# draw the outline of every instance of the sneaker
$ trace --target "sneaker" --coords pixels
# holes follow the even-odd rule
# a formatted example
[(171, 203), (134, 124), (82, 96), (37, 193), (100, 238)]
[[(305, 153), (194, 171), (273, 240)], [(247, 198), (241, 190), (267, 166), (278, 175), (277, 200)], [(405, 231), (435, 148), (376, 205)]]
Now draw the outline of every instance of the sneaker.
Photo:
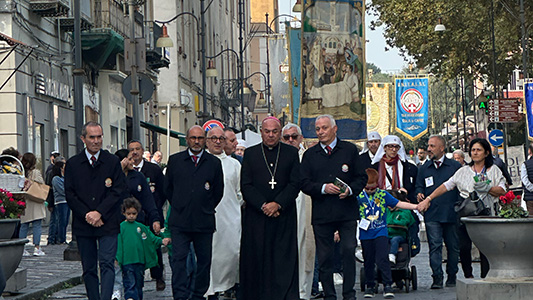
[(396, 255), (394, 254), (389, 254), (389, 260), (392, 264), (396, 264)]
[(355, 254), (356, 258), (360, 263), (364, 263), (364, 259), (363, 254), (361, 249), (357, 249)]
[(376, 289), (375, 287), (367, 287), (364, 293), (364, 298), (373, 298), (375, 297)]
[(46, 255), (42, 250), (41, 248), (35, 248), (33, 255), (36, 256), (44, 256)]
[(115, 290), (112, 295), (112, 298), (110, 299), (115, 300), (120, 300), (122, 299), (120, 290)]
[(391, 286), (385, 286), (384, 289), (384, 294), (383, 294), (385, 299), (391, 299), (395, 298), (395, 296), (393, 292), (393, 290)]
[(434, 277), (433, 282), (430, 288), (431, 289), (442, 289), (443, 287), (443, 282), (442, 278), (435, 278)]
[(23, 255), (24, 257), (28, 257), (32, 255), (26, 250), (24, 250)]

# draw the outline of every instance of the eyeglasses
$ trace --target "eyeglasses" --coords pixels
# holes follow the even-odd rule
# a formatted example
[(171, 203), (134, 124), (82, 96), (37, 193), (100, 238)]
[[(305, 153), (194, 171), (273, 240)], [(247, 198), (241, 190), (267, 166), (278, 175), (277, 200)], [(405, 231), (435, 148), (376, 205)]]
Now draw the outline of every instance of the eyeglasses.
[(394, 149), (398, 149), (396, 150), (400, 149), (400, 145), (394, 145), (388, 144), (390, 145), (385, 145), (385, 147)]
[(205, 138), (205, 136), (190, 136), (188, 137), (190, 140), (194, 140), (203, 141)]
[(218, 142), (223, 142), (227, 139), (226, 138), (225, 136), (215, 137), (217, 136), (214, 136), (207, 138), (213, 142), (220, 141)]
[(294, 141), (295, 140), (301, 135), (297, 134), (294, 134), (290, 135), (283, 135), (283, 139), (287, 141), (291, 139), (291, 137)]

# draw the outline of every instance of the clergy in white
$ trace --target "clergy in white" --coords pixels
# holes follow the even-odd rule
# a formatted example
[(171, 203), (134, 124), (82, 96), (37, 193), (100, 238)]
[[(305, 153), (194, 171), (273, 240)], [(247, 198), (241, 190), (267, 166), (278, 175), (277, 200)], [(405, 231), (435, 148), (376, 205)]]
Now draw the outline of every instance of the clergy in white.
[(215, 216), (217, 229), (213, 235), (211, 272), (210, 275), (210, 284), (206, 296), (215, 295), (216, 293), (223, 292), (233, 287), (238, 280), (239, 266), (239, 259), (241, 232), (241, 206), (243, 202), (240, 187), (240, 179), (241, 165), (237, 160), (225, 154), (224, 149), (226, 142), (226, 138), (223, 130), (219, 127), (213, 127), (207, 134), (207, 151), (221, 160), (224, 177), (224, 195), (216, 210)]
[[(315, 243), (313, 231), (311, 223), (311, 198), (300, 191), (296, 200), (297, 222), (298, 254), (298, 265), (299, 287), (300, 299), (310, 299), (311, 295), (315, 264)], [(306, 149), (302, 146), (303, 136), (299, 126), (293, 123), (289, 123), (282, 128), (282, 142), (297, 148), (299, 151), (300, 162)]]

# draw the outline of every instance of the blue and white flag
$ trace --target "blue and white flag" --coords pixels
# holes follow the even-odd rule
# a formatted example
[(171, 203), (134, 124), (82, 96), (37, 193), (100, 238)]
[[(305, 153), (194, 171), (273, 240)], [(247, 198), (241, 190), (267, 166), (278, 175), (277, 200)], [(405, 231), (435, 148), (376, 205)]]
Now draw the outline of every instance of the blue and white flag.
[(404, 79), (396, 79), (396, 127), (399, 132), (411, 140), (415, 140), (419, 138), (428, 131), (428, 115), (429, 109), (428, 86), (428, 78), (408, 78)]
[(533, 82), (529, 82), (531, 83), (526, 83), (525, 88), (525, 107), (527, 119), (528, 133), (528, 138), (533, 141)]

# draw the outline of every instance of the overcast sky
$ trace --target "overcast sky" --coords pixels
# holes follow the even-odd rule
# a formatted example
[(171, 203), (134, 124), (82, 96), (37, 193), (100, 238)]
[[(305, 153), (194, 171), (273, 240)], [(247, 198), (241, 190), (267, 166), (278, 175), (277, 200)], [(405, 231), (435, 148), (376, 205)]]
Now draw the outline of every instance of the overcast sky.
[[(370, 31), (369, 26), (371, 18), (367, 13), (366, 20), (366, 51), (367, 61), (375, 64), (384, 72), (399, 73), (402, 68), (407, 64), (399, 54), (396, 48), (385, 51), (386, 42), (382, 32), (381, 27), (374, 31)], [(292, 14), (292, 7), (297, 0), (278, 0), (279, 10), (280, 8), (280, 14)]]

